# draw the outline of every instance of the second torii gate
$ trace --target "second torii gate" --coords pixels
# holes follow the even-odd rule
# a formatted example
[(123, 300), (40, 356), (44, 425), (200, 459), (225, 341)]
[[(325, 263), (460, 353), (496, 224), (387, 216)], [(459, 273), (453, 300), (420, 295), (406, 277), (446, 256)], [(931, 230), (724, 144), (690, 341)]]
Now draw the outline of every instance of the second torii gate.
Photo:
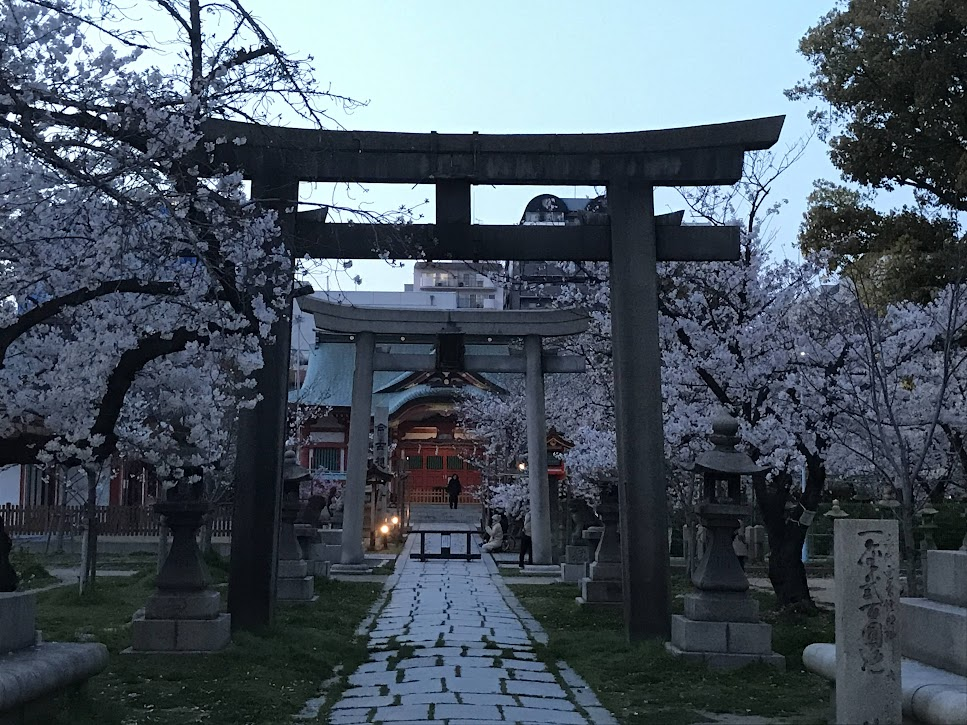
[[(352, 565), (363, 564), (362, 529), (374, 371), (444, 371), (525, 373), (528, 458), (528, 483), (533, 536), (533, 552), (535, 564), (552, 564), (552, 555), (547, 466), (544, 373), (583, 373), (584, 361), (578, 357), (543, 354), (542, 338), (575, 335), (588, 329), (589, 319), (582, 310), (412, 310), (345, 306), (310, 297), (299, 299), (300, 309), (313, 314), (317, 330), (346, 334), (355, 345), (355, 366), (351, 404), (347, 479), (344, 498), (341, 564)], [(505, 344), (516, 337), (524, 340), (524, 356), (467, 355), (465, 344)], [(437, 350), (432, 354), (391, 353), (377, 350), (377, 343), (400, 345), (401, 341), (410, 344), (434, 343)]]

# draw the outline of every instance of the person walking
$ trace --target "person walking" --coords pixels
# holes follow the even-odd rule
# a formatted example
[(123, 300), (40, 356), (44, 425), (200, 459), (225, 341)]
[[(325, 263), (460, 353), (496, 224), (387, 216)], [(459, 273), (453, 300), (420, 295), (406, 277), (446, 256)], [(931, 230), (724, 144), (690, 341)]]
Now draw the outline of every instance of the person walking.
[(519, 568), (523, 570), (524, 566), (525, 551), (528, 557), (528, 563), (533, 565), (532, 531), (531, 514), (529, 510), (525, 513), (520, 545)]
[(458, 509), (458, 497), (462, 490), (462, 487), (459, 478), (457, 474), (452, 474), (449, 479), (446, 487), (449, 498), (449, 507), (452, 509)]

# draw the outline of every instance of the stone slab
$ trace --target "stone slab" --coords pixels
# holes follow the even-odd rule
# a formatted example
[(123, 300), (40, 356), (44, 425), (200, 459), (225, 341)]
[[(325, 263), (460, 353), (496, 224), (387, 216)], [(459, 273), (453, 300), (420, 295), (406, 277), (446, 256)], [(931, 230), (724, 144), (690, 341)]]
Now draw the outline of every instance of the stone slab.
[(967, 676), (967, 608), (921, 598), (902, 598), (900, 602), (901, 628), (901, 648), (904, 656), (923, 662), (928, 665)]
[(277, 599), (288, 601), (311, 601), (314, 596), (314, 578), (311, 576), (305, 576), (301, 578), (278, 578), (277, 583)]
[(341, 547), (343, 533), (342, 529), (319, 529), (318, 532), (319, 541), (324, 545), (330, 545), (338, 547)]
[(177, 594), (164, 594), (156, 593), (147, 600), (145, 607), (145, 619), (212, 619), (218, 616), (221, 610), (221, 598), (219, 592), (214, 590)]
[(567, 545), (565, 551), (565, 562), (569, 564), (588, 564), (591, 560), (591, 550), (589, 546), (583, 545)]
[(67, 643), (51, 642), (0, 655), (0, 713), (17, 713), (21, 707), (42, 697), (56, 693), (68, 687), (79, 684), (102, 671), (110, 661), (107, 647), (99, 643)]
[(307, 576), (308, 572), (307, 567), (307, 561), (300, 559), (279, 559), (277, 569), (277, 576), (279, 579), (288, 578), (301, 578)]
[(671, 643), (680, 650), (688, 652), (729, 652), (727, 634), (728, 623), (724, 622), (692, 620), (680, 615), (672, 615), (671, 630)]
[(898, 521), (850, 519), (837, 519), (834, 524), (835, 580), (835, 635), (838, 652), (836, 660), (836, 720), (843, 723), (864, 722), (899, 723), (902, 719), (899, 555)]
[(522, 571), (522, 575), (527, 576), (556, 576), (560, 574), (560, 565), (543, 565), (527, 564)]
[(623, 603), (622, 594), (622, 586), (621, 581), (596, 581), (589, 578), (581, 579), (581, 595), (582, 603), (594, 604), (599, 603), (611, 604), (614, 603)]
[(213, 619), (178, 620), (172, 619), (145, 619), (143, 610), (138, 610), (132, 620), (132, 651), (143, 653), (201, 652), (217, 651), (227, 646), (231, 637), (231, 618), (229, 614), (221, 614)]
[[(915, 660), (903, 658), (901, 662), (902, 710), (904, 715), (914, 721), (931, 725), (967, 724), (967, 678), (929, 666)], [(835, 682), (836, 668), (836, 646), (829, 643), (815, 643), (806, 647), (803, 653), (803, 662), (806, 669)]]
[(313, 544), (309, 547), (308, 558), (315, 561), (325, 561), (335, 563), (339, 562), (341, 557), (341, 545), (337, 544)]
[(592, 562), (589, 567), (589, 578), (596, 581), (615, 581), (620, 583), (622, 578), (622, 565), (619, 563), (612, 563)]
[(665, 645), (667, 652), (691, 662), (704, 662), (709, 669), (720, 670), (731, 670), (755, 664), (765, 664), (784, 671), (785, 667), (785, 658), (777, 653), (759, 654), (750, 654), (736, 653), (687, 651), (679, 648), (668, 641)]
[(688, 619), (704, 621), (759, 622), (759, 609), (757, 601), (745, 593), (730, 593), (692, 592), (685, 595), (684, 602), (684, 614)]
[(561, 580), (575, 584), (588, 576), (588, 564), (561, 564)]
[(371, 574), (376, 567), (376, 564), (363, 563), (361, 564), (342, 564), (332, 563), (329, 569), (330, 575), (366, 575)]
[(950, 551), (932, 550), (927, 552), (927, 598), (939, 602), (967, 608), (967, 551)]
[(764, 623), (751, 623), (727, 622), (727, 650), (730, 653), (759, 654), (772, 655), (771, 641), (772, 629), (771, 625)]
[(0, 655), (9, 652), (23, 649), (34, 645), (37, 637), (36, 630), (36, 594), (32, 592), (10, 592), (0, 594)]

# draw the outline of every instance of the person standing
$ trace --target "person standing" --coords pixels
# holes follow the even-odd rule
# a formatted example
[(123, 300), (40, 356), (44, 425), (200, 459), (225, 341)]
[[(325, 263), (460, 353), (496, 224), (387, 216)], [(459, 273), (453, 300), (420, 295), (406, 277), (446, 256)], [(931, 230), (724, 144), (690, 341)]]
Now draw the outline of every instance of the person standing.
[(528, 563), (533, 565), (532, 533), (531, 514), (529, 510), (525, 513), (520, 545), (519, 568), (524, 569), (524, 563), (525, 551), (528, 557)]
[(452, 509), (458, 509), (458, 498), (462, 488), (459, 478), (457, 474), (453, 474), (449, 479), (447, 485), (447, 490), (449, 498), (449, 507)]

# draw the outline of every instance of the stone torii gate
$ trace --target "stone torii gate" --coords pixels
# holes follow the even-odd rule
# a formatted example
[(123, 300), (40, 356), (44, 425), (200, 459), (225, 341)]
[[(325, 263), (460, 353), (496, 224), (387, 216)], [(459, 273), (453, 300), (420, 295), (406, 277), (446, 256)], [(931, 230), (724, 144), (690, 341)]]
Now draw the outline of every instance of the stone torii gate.
[[(630, 133), (547, 135), (427, 134), (290, 129), (219, 120), (206, 122), (205, 140), (245, 138), (245, 144), (217, 144), (214, 161), (240, 171), (252, 182), (252, 198), (278, 210), (285, 241), (292, 253), (311, 257), (372, 258), (388, 255), (398, 258), (493, 260), (610, 261), (613, 347), (625, 623), (629, 639), (669, 638), (670, 604), (657, 301), (657, 261), (729, 261), (739, 258), (738, 228), (681, 226), (673, 219), (655, 218), (653, 187), (733, 184), (740, 180), (745, 152), (770, 148), (778, 139), (784, 116), (720, 124)], [(256, 377), (263, 400), (240, 419), (229, 607), (237, 629), (267, 626), (272, 614), (288, 349), (288, 319), (281, 319), (274, 328), (276, 344), (263, 350), (266, 364)], [(470, 224), (472, 185), (606, 186), (611, 224), (596, 226), (479, 226)], [(435, 184), (437, 208), (435, 225), (374, 226), (324, 223), (317, 214), (297, 214), (299, 182)]]
[[(547, 473), (544, 373), (584, 372), (583, 358), (543, 354), (542, 337), (568, 336), (584, 332), (590, 323), (585, 312), (577, 310), (416, 310), (350, 307), (308, 297), (299, 300), (300, 309), (313, 314), (317, 330), (346, 334), (355, 345), (355, 365), (350, 417), (348, 465), (344, 504), (341, 564), (361, 565), (364, 558), (361, 542), (374, 371), (443, 371), (525, 373), (528, 453), (528, 484), (532, 521), (534, 561), (538, 564), (552, 564), (550, 509)], [(524, 340), (524, 356), (467, 355), (466, 344), (505, 344), (516, 337)], [(392, 353), (377, 349), (377, 343), (433, 344), (437, 347), (433, 354)]]

